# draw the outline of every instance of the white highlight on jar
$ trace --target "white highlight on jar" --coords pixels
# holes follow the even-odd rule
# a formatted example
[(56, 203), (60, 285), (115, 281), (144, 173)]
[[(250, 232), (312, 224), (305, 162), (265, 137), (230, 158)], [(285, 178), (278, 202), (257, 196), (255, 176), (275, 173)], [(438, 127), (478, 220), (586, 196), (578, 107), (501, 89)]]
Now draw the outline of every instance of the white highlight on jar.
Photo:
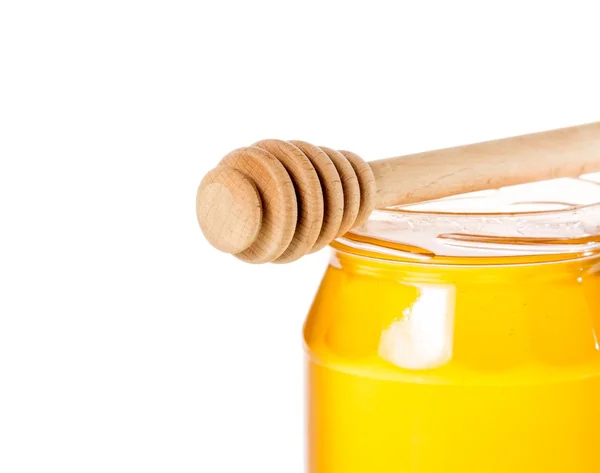
[(419, 285), (420, 296), (412, 306), (404, 310), (401, 317), (395, 321), (382, 333), (378, 351), (380, 357), (399, 367), (412, 370), (431, 369), (444, 365), (451, 360), (453, 352), (455, 292), (454, 286), (426, 285)]

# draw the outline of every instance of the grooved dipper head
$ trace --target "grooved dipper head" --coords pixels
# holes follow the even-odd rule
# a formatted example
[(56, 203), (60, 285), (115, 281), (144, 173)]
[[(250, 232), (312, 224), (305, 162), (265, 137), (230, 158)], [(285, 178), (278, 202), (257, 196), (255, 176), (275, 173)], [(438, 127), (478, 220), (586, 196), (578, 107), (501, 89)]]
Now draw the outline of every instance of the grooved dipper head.
[(209, 172), (201, 182), (197, 195), (197, 213), (200, 226), (208, 241), (219, 250), (233, 254), (238, 258), (249, 263), (288, 263), (325, 246), (334, 239), (365, 220), (375, 206), (375, 181), (370, 167), (358, 156), (345, 151), (341, 152), (300, 141), (262, 140), (249, 147), (238, 148), (225, 156), (216, 168)]

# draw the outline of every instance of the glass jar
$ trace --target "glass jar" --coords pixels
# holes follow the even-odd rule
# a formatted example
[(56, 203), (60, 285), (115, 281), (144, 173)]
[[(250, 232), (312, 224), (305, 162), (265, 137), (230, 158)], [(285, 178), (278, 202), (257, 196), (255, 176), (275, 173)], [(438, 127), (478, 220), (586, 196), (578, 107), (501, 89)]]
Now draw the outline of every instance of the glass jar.
[(590, 175), (455, 197), (431, 203), (375, 211), (366, 224), (334, 242), (332, 257), (304, 327), (308, 372), (308, 464), (310, 473), (534, 473), (598, 473), (600, 469), (600, 186), (598, 176)]

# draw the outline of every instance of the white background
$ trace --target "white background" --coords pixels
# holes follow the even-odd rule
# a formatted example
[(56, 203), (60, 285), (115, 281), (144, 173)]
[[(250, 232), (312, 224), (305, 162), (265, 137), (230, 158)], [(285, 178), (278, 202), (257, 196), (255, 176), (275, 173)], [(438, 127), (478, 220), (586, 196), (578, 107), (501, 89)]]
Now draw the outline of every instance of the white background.
[(352, 151), (372, 159), (600, 120), (600, 30), (593, 2), (424, 2), (108, 1), (3, 1), (0, 11), (0, 472), (228, 472), (295, 473), (303, 471), (303, 378), (301, 326), (325, 266), (327, 250), (287, 266), (250, 266), (215, 251), (203, 240), (195, 219), (195, 190), (202, 176), (229, 150), (265, 138), (299, 139)]

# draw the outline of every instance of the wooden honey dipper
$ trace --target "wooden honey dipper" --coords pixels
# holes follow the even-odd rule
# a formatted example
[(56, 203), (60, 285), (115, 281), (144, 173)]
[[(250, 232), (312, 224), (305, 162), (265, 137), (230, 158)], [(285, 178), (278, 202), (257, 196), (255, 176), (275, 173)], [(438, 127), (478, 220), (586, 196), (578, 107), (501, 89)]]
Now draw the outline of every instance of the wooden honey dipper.
[(197, 215), (200, 226), (208, 241), (218, 249), (249, 263), (287, 263), (320, 249), (351, 229), (364, 223), (373, 209), (426, 201), (453, 195), (561, 177), (575, 177), (600, 170), (600, 122), (590, 124), (422, 153), (367, 162), (352, 152), (336, 150), (299, 141), (265, 140), (229, 153), (203, 179), (197, 191)]

